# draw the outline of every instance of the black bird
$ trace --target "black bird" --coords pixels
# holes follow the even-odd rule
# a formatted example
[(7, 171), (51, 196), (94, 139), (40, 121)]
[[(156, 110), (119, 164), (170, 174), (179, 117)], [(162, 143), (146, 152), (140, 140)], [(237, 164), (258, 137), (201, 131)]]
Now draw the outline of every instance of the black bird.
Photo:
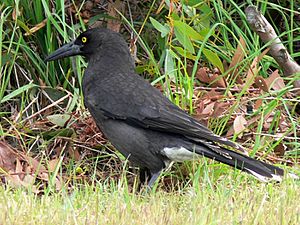
[(244, 150), (241, 146), (215, 134), (178, 107), (145, 80), (136, 74), (134, 64), (126, 43), (120, 34), (103, 28), (94, 28), (81, 33), (76, 40), (64, 45), (48, 56), (45, 60), (50, 61), (70, 56), (83, 55), (88, 61), (88, 66), (85, 71), (83, 79), (83, 91), (85, 104), (99, 127), (111, 143), (126, 157), (134, 164), (138, 166), (143, 170), (148, 172), (150, 176), (148, 185), (152, 186), (159, 176), (162, 170), (174, 161), (179, 162), (194, 159), (201, 155), (218, 161), (247, 172), (264, 181), (273, 179), (280, 180), (284, 173), (282, 169), (254, 159), (226, 148), (226, 146), (239, 150)]

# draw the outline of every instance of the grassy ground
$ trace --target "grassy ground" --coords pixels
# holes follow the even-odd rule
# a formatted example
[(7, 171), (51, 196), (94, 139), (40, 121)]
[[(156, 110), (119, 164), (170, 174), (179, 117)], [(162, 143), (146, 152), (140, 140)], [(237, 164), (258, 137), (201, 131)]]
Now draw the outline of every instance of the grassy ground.
[[(128, 173), (128, 188), (125, 184), (123, 174), (129, 171), (124, 159), (103, 137), (84, 108), (81, 81), (86, 63), (81, 57), (46, 64), (43, 60), (45, 56), (75, 36), (98, 19), (108, 23), (107, 18), (116, 17), (117, 23), (110, 28), (122, 27), (121, 32), (127, 40), (137, 59), (137, 72), (163, 91), (172, 101), (204, 123), (216, 133), (238, 142), (249, 149), (250, 155), (277, 165), (300, 175), (299, 111), (300, 97), (294, 94), (293, 81), (300, 79), (300, 74), (290, 77), (278, 78), (283, 75), (273, 58), (262, 53), (270, 43), (264, 45), (251, 30), (245, 19), (244, 9), (248, 5), (243, 1), (203, 1), (195, 5), (193, 1), (176, 1), (172, 7), (165, 1), (134, 1), (126, 6), (123, 18), (101, 10), (95, 15), (88, 14), (94, 10), (88, 9), (86, 3), (65, 5), (65, 0), (54, 1), (4, 0), (0, 3), (0, 159), (0, 224), (244, 224), (300, 224), (300, 181), (285, 180), (280, 184), (268, 184), (260, 183), (251, 177), (209, 160), (177, 165), (165, 173), (155, 192), (135, 191), (134, 174)], [(300, 23), (297, 2), (250, 1), (267, 16), (292, 56), (299, 61)], [(268, 89), (257, 86), (257, 77), (268, 85)]]
[(164, 191), (133, 193), (129, 193), (127, 188), (122, 185), (107, 185), (100, 183), (93, 187), (88, 185), (77, 188), (70, 193), (63, 191), (49, 195), (38, 196), (23, 189), (13, 190), (1, 186), (0, 191), (0, 218), (1, 224), (109, 224), (170, 224), (174, 225), (191, 224), (261, 224), (284, 224), (288, 225), (300, 223), (300, 184), (289, 180), (279, 184), (265, 184), (241, 176), (237, 179), (223, 179), (217, 183), (213, 184), (208, 180), (196, 186), (190, 187), (170, 193)]

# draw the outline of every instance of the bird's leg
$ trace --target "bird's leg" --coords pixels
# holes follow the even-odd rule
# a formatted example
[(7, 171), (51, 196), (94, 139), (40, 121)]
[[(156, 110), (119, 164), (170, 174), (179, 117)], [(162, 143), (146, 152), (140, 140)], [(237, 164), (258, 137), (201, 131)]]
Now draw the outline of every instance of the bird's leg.
[(162, 171), (161, 169), (160, 171), (159, 171), (155, 173), (151, 173), (152, 176), (151, 177), (149, 181), (148, 186), (150, 188), (152, 188), (155, 182), (156, 182), (160, 175)]
[(139, 173), (140, 184), (138, 189), (142, 188), (141, 187), (140, 185), (145, 184), (147, 185), (147, 189), (151, 190), (153, 186), (159, 177), (162, 171), (162, 170), (159, 171), (155, 173), (152, 173), (149, 169), (145, 168), (140, 168), (140, 175)]

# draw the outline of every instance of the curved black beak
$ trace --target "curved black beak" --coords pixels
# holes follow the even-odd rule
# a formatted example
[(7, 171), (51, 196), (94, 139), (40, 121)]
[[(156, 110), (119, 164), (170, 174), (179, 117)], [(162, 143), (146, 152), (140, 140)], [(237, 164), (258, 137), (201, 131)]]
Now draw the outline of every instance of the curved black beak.
[(80, 49), (82, 46), (75, 44), (73, 40), (72, 42), (66, 44), (61, 47), (55, 51), (45, 58), (46, 63), (47, 62), (63, 58), (71, 56), (73, 56), (81, 54), (82, 52)]

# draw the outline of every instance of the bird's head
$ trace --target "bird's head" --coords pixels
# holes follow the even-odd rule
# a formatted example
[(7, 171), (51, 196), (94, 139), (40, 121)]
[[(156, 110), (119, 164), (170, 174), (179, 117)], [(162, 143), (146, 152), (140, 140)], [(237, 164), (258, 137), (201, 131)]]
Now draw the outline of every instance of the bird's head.
[(45, 61), (51, 61), (72, 56), (80, 55), (84, 56), (88, 58), (94, 54), (100, 52), (102, 48), (106, 48), (108, 45), (112, 46), (117, 43), (119, 45), (123, 43), (127, 49), (126, 44), (122, 38), (120, 34), (104, 28), (93, 28), (95, 29), (90, 29), (82, 33), (73, 41), (64, 45), (52, 53), (47, 57), (46, 57)]

